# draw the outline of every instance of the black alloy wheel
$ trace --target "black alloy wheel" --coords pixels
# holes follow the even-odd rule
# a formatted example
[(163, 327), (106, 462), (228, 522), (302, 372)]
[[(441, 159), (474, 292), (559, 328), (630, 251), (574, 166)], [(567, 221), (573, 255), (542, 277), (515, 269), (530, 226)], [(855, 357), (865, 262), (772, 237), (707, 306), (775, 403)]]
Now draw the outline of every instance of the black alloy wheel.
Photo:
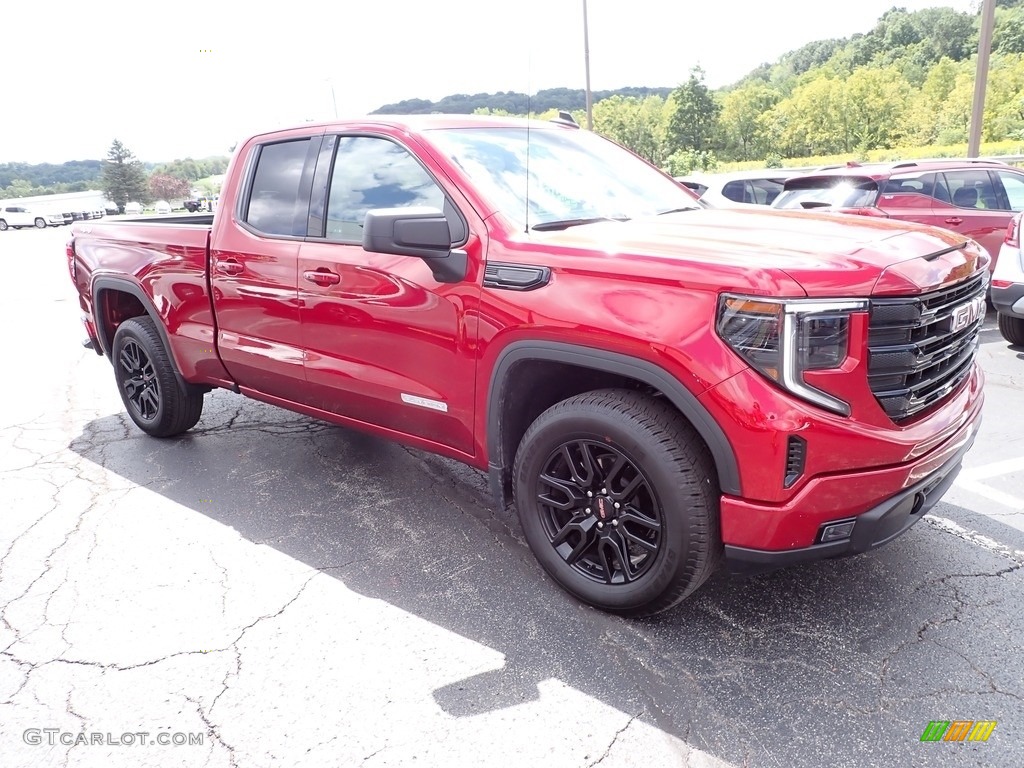
[(591, 580), (606, 584), (623, 584), (634, 581), (649, 571), (662, 545), (663, 511), (650, 483), (639, 468), (621, 450), (603, 443), (581, 439), (564, 442), (548, 455), (538, 480), (537, 502), (545, 532), (558, 555), (576, 572)]
[(121, 398), (131, 419), (143, 432), (156, 437), (170, 437), (191, 429), (201, 417), (204, 391), (184, 383), (173, 366), (155, 322), (150, 316), (141, 316), (122, 321), (114, 336), (112, 354), (115, 377)]
[(718, 481), (710, 452), (689, 423), (664, 399), (631, 390), (596, 390), (563, 400), (544, 411), (527, 430), (517, 450), (513, 472), (513, 496), (526, 539), (539, 563), (562, 588), (592, 606), (627, 616), (646, 616), (671, 608), (696, 590), (713, 572), (721, 558)]
[(130, 340), (121, 347), (118, 363), (121, 368), (121, 385), (129, 407), (136, 418), (149, 422), (158, 416), (160, 404), (160, 391), (158, 379), (152, 363), (145, 351), (137, 341)]

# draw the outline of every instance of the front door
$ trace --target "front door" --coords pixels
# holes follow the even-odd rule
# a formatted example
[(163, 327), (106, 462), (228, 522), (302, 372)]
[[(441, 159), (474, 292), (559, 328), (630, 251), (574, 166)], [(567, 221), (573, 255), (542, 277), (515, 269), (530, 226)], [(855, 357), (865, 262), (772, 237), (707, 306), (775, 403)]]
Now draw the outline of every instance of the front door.
[(462, 283), (444, 284), (435, 281), (426, 263), (419, 258), (366, 252), (361, 246), (363, 223), (368, 209), (413, 206), (445, 207), (446, 194), (431, 174), (402, 144), (378, 135), (327, 137), (336, 145), (326, 198), (322, 237), (309, 237), (300, 248), (298, 264), (302, 328), (310, 406), (472, 454), (473, 406), (475, 387), (475, 319), (472, 312), (479, 294), (480, 241), (472, 236), (465, 247), (470, 253), (470, 273)]

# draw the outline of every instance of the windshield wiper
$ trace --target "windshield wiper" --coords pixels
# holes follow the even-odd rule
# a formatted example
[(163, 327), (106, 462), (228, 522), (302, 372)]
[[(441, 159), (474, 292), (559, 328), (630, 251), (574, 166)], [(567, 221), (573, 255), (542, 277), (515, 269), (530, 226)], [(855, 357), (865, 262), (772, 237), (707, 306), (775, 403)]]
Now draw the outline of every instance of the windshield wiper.
[(679, 212), (697, 210), (701, 210), (700, 206), (688, 206), (686, 207), (681, 207), (667, 210), (663, 211), (659, 211), (657, 215), (665, 215)]
[(546, 231), (561, 230), (576, 226), (606, 221), (629, 221), (628, 217), (619, 217), (598, 216), (594, 217), (580, 218), (548, 221), (539, 223), (532, 226), (530, 230), (541, 231)]

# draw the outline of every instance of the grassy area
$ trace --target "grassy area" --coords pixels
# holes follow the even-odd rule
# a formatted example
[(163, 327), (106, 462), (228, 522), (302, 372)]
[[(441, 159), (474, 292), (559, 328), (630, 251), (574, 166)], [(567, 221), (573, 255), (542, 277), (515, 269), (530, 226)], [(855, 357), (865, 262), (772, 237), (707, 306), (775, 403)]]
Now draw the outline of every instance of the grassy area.
[[(845, 154), (783, 159), (783, 166), (789, 168), (815, 167), (823, 165), (843, 164), (849, 161), (864, 162), (879, 162), (933, 158), (962, 158), (967, 156), (967, 143), (953, 145), (917, 147), (872, 150), (865, 153), (849, 153)], [(1016, 140), (983, 143), (980, 148), (979, 157), (991, 157), (1024, 155), (1024, 141)], [(765, 167), (764, 161), (737, 162), (721, 163), (713, 172), (725, 172), (750, 169), (759, 169)]]

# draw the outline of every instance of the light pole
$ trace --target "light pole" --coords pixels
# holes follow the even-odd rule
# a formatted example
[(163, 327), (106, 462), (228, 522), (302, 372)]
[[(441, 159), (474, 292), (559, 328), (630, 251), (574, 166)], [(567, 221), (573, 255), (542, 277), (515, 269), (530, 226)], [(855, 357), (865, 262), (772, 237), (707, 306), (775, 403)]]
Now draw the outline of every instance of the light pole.
[(975, 84), (967, 156), (975, 159), (979, 154), (986, 90), (994, 22), (995, 0), (984, 0), (983, 4)]
[(583, 0), (583, 18), (584, 40), (585, 68), (585, 77), (586, 89), (585, 93), (586, 101), (586, 110), (587, 126), (588, 130), (593, 130), (592, 108), (592, 100), (590, 76), (589, 42), (587, 12), (587, 0)]

